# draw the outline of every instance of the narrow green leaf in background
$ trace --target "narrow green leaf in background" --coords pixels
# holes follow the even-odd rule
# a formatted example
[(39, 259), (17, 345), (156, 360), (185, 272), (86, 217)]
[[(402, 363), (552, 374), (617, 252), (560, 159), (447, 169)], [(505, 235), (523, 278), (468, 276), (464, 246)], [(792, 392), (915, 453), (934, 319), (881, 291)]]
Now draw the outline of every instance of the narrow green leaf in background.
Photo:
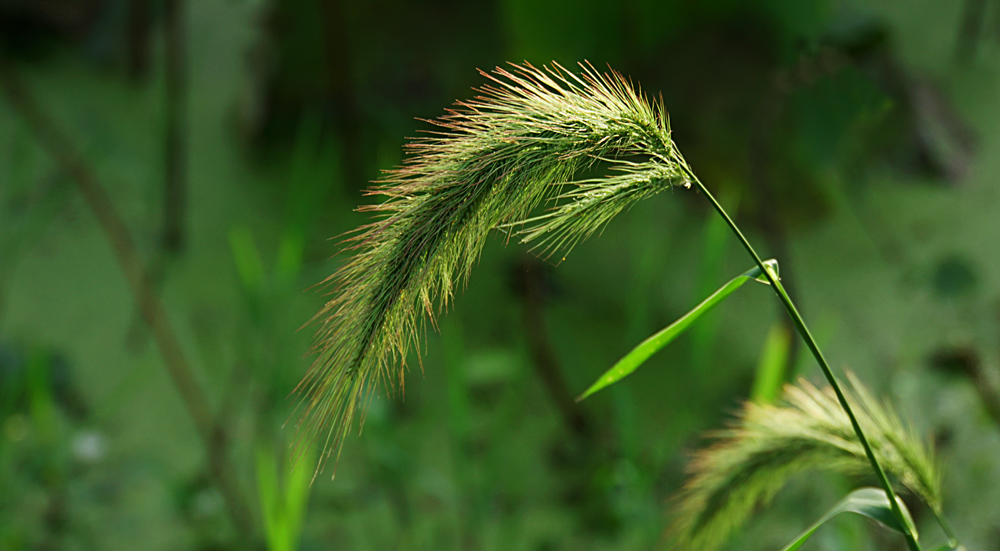
[(246, 225), (241, 225), (231, 228), (228, 236), (231, 251), (240, 281), (247, 292), (254, 293), (259, 292), (264, 282), (264, 268), (260, 253), (251, 231)]
[(766, 338), (758, 363), (751, 393), (751, 400), (758, 403), (771, 403), (777, 400), (786, 378), (785, 367), (788, 363), (788, 358), (791, 346), (791, 335), (781, 323), (774, 323), (770, 329)]
[[(749, 279), (761, 281), (763, 274), (757, 266), (729, 281), (689, 312), (665, 328), (643, 341), (607, 371), (581, 395), (576, 400), (580, 401), (600, 390), (619, 381), (633, 372), (655, 353), (668, 344), (687, 329), (691, 324), (740, 287)], [(778, 268), (777, 261), (772, 259), (764, 264), (776, 274)]]
[[(295, 551), (299, 546), (310, 491), (311, 471), (300, 465), (296, 468), (292, 467), (285, 461), (277, 462), (270, 447), (262, 445), (257, 448), (256, 474), (258, 493), (264, 524), (265, 537), (268, 551)], [(280, 470), (285, 470), (283, 480), (279, 478)]]
[[(702, 260), (699, 268), (696, 288), (695, 299), (709, 295), (712, 291), (713, 283), (722, 276), (727, 246), (729, 242), (729, 229), (724, 219), (717, 216), (707, 217), (702, 250)], [(694, 372), (710, 376), (711, 371), (705, 368), (711, 360), (720, 334), (718, 328), (719, 316), (707, 315), (691, 331), (691, 366)], [(739, 207), (739, 192), (731, 186), (721, 188), (719, 195), (720, 203), (726, 205), (734, 213)]]

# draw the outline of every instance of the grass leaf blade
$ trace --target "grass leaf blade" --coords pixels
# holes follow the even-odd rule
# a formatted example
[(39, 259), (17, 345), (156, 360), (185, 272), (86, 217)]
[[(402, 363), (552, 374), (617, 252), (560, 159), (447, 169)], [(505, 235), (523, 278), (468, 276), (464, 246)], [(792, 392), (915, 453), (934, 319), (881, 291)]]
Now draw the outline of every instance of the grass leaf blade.
[[(781, 551), (797, 551), (813, 534), (821, 526), (834, 517), (842, 513), (849, 512), (865, 516), (899, 533), (905, 533), (893, 514), (887, 497), (884, 491), (878, 488), (862, 488), (852, 492), (832, 508), (822, 517), (783, 549)], [(904, 503), (897, 497), (898, 503), (915, 537), (917, 533), (911, 516)]]
[(734, 278), (718, 289), (694, 308), (666, 327), (643, 341), (617, 362), (603, 374), (583, 393), (575, 400), (579, 402), (600, 390), (621, 380), (632, 373), (654, 354), (671, 342), (699, 318), (739, 288), (747, 281), (751, 279), (757, 279), (761, 274), (759, 267), (755, 267)]
[(774, 323), (768, 333), (763, 349), (760, 355), (751, 394), (751, 400), (760, 403), (772, 403), (778, 398), (786, 376), (785, 372), (791, 345), (792, 336), (782, 324)]

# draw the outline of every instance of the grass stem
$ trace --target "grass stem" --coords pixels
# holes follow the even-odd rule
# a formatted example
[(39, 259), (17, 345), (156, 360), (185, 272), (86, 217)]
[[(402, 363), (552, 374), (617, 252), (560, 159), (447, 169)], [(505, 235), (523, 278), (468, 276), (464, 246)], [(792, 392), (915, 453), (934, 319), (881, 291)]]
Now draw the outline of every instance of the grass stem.
[(944, 515), (943, 512), (932, 508), (934, 515), (945, 534), (948, 540), (949, 547), (953, 549), (958, 549), (960, 546), (959, 540), (950, 523)]
[(853, 429), (882, 487), (887, 495), (893, 514), (904, 529), (904, 536), (910, 551), (922, 551), (914, 535), (909, 529), (904, 516), (898, 504), (896, 495), (885, 472), (875, 456), (867, 439), (838, 382), (825, 358), (796, 307), (778, 280), (766, 267), (751, 245), (721, 205), (685, 163), (680, 163), (682, 169), (705, 195), (714, 208), (730, 227), (754, 261), (763, 272), (791, 318), (796, 328), (822, 369), (824, 375), (834, 391), (838, 401), (850, 420)]

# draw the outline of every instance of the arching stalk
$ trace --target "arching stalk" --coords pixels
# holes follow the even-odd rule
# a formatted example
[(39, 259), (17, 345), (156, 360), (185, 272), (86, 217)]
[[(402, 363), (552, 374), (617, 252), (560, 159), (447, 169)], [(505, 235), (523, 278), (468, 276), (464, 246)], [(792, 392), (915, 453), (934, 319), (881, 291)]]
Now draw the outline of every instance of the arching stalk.
[(878, 461), (851, 407), (829, 365), (796, 307), (777, 278), (768, 270), (749, 242), (721, 205), (687, 165), (682, 163), (682, 169), (707, 198), (714, 208), (730, 227), (748, 253), (764, 274), (791, 318), (797, 330), (821, 368), (825, 377), (835, 393), (839, 403), (847, 415), (854, 431), (882, 487), (886, 493), (892, 512), (902, 526), (906, 528), (903, 534), (910, 551), (922, 551), (914, 535), (909, 529), (898, 503), (896, 495), (884, 470)]

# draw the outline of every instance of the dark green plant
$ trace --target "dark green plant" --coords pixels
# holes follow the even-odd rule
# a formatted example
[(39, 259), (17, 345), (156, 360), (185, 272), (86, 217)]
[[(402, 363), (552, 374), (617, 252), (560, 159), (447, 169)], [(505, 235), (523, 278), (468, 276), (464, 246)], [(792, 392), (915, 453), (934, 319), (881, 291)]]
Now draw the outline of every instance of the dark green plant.
[[(951, 546), (958, 545), (941, 517), (939, 483), (932, 457), (892, 413), (856, 385), (856, 394), (845, 394), (777, 276), (777, 263), (763, 262), (722, 207), (685, 162), (673, 142), (663, 103), (651, 103), (618, 73), (601, 74), (586, 64), (579, 76), (555, 64), (552, 68), (513, 65), (510, 70), (496, 69), (477, 98), (463, 103), (433, 122), (438, 130), (409, 144), (411, 155), (402, 167), (390, 172), (369, 194), (383, 196), (383, 203), (363, 208), (380, 216), (346, 241), (356, 254), (326, 282), (335, 296), (313, 319), (319, 326), (314, 349), (318, 357), (299, 387), (305, 406), (300, 424), (301, 450), (317, 443), (322, 447), (320, 464), (339, 451), (353, 422), (379, 384), (402, 389), (407, 356), (424, 324), (451, 300), (455, 284), (465, 281), (491, 230), (534, 244), (543, 256), (567, 251), (634, 203), (668, 188), (697, 186), (736, 235), (757, 267), (726, 285), (677, 322), (641, 344), (593, 385), (585, 396), (621, 379), (687, 327), (693, 320), (753, 276), (772, 286), (831, 385), (824, 393), (807, 386), (788, 389), (790, 404), (783, 408), (749, 406), (741, 426), (725, 435), (722, 443), (700, 456), (677, 518), (678, 543), (708, 549), (741, 523), (758, 501), (769, 499), (788, 475), (808, 467), (853, 471), (869, 468), (880, 482), (882, 501), (866, 490), (854, 493), (830, 512), (851, 511), (875, 517), (903, 534), (911, 551), (920, 550), (915, 530), (890, 481), (890, 473), (929, 504), (948, 531)], [(548, 198), (553, 205), (540, 216), (531, 213)]]

